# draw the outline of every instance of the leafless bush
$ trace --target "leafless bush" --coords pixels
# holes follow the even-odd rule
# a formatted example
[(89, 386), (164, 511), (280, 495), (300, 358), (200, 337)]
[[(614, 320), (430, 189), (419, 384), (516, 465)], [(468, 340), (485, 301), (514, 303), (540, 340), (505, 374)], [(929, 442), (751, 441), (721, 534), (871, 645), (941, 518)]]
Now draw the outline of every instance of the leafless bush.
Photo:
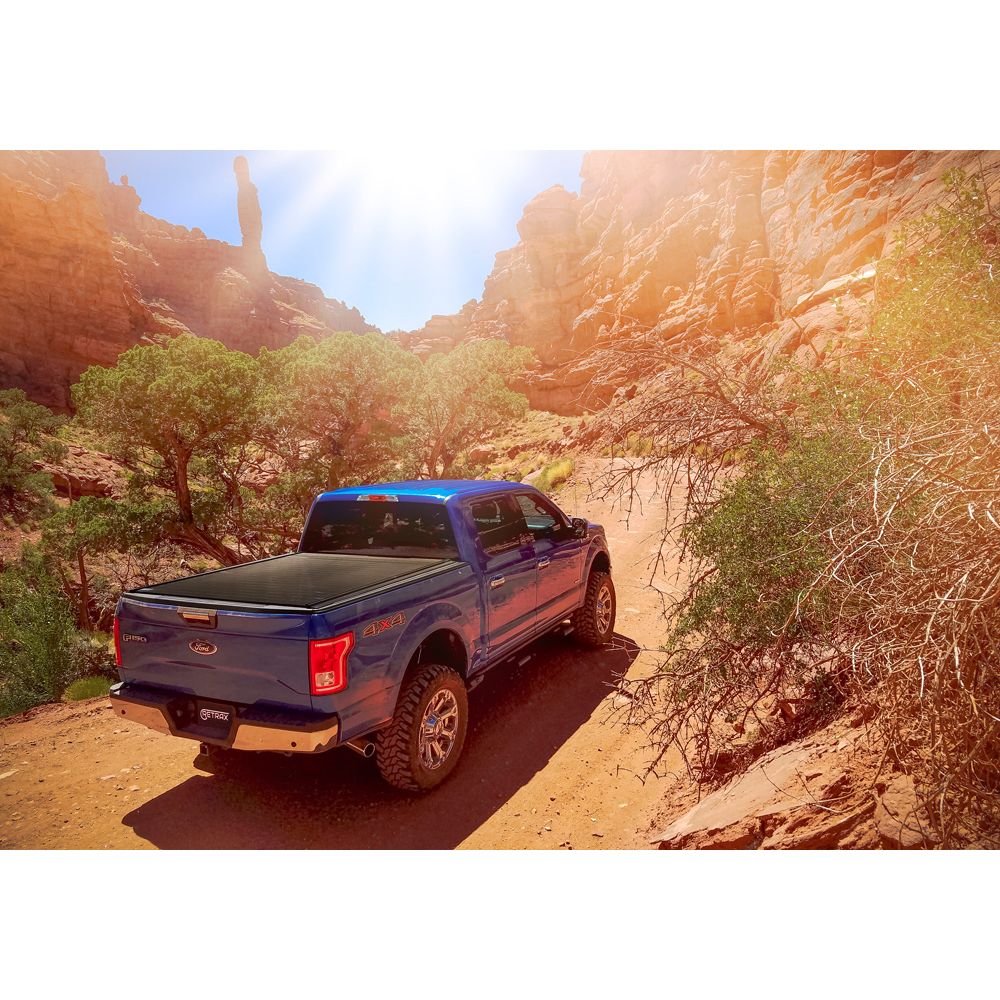
[(1000, 609), (1000, 230), (982, 186), (958, 177), (944, 206), (903, 232), (896, 252), (881, 265), (866, 350), (835, 370), (805, 373), (776, 358), (750, 365), (731, 353), (671, 355), (641, 393), (607, 417), (620, 452), (637, 439), (648, 443), (614, 462), (600, 487), (627, 506), (640, 496), (640, 478), (680, 498), (664, 533), (664, 544), (680, 548), (688, 574), (682, 597), (670, 609), (664, 659), (651, 677), (625, 683), (632, 697), (626, 721), (646, 727), (654, 750), (650, 768), (659, 768), (669, 748), (677, 747), (696, 776), (705, 780), (848, 707), (871, 720), (883, 739), (886, 761), (915, 775), (942, 844), (996, 843), (1000, 835), (1000, 698), (996, 661)]

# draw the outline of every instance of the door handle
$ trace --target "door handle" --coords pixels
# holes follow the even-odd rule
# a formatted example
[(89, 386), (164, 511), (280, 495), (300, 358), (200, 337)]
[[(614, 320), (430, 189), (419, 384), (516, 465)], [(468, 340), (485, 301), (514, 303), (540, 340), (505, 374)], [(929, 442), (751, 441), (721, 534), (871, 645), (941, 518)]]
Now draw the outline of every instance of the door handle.
[(490, 588), (494, 590), (499, 588), (504, 585), (506, 581), (504, 576), (500, 575), (492, 578), (489, 583)]
[(537, 566), (540, 569), (547, 568), (550, 564), (551, 560), (548, 556), (538, 561)]

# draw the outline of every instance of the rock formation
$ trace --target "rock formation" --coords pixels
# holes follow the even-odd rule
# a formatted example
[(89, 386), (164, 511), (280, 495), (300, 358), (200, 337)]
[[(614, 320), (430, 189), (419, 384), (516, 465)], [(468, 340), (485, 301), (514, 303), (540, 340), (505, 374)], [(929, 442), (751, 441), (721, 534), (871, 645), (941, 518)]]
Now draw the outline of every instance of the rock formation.
[(217, 339), (231, 347), (254, 352), (262, 346), (279, 347), (304, 334), (320, 337), (338, 329), (359, 332), (374, 330), (357, 310), (324, 295), (317, 286), (268, 272), (260, 246), (259, 204), (247, 170), (239, 206), (244, 245), (239, 247), (205, 237), (200, 231), (174, 225), (141, 212), (139, 195), (124, 176), (118, 185), (109, 181), (103, 158), (96, 152), (0, 152), (0, 387), (22, 387), (34, 400), (63, 409), (69, 404), (68, 389), (89, 364), (112, 364), (121, 352), (155, 334), (191, 333)]
[(234, 170), (237, 180), (237, 200), (238, 216), (242, 237), (242, 246), (253, 267), (266, 272), (266, 263), (261, 244), (263, 226), (257, 186), (251, 182), (249, 164), (245, 156), (240, 155), (234, 158)]
[(869, 293), (873, 268), (900, 221), (926, 209), (942, 192), (942, 174), (954, 167), (1000, 174), (1000, 153), (885, 151), (597, 152), (584, 157), (580, 195), (554, 186), (529, 202), (518, 225), (520, 243), (498, 254), (479, 301), (470, 302), (456, 316), (435, 316), (423, 329), (400, 336), (403, 343), (420, 352), (445, 350), (464, 338), (500, 336), (533, 348), (541, 364), (523, 386), (533, 406), (571, 415), (604, 406), (616, 390), (634, 379), (635, 358), (651, 344), (662, 348), (698, 337), (711, 341), (756, 338), (760, 348), (820, 359), (829, 339), (846, 321), (832, 300), (847, 293)]
[(837, 720), (813, 735), (776, 748), (687, 809), (651, 841), (662, 849), (788, 849), (877, 848), (895, 850), (933, 847), (938, 842), (912, 778), (887, 766), (884, 746), (876, 732), (867, 729), (861, 716)]
[(54, 491), (59, 495), (74, 499), (86, 496), (105, 497), (120, 496), (125, 492), (126, 472), (120, 463), (107, 454), (74, 444), (68, 446), (66, 452), (56, 463), (39, 460), (34, 463), (35, 468), (51, 475)]

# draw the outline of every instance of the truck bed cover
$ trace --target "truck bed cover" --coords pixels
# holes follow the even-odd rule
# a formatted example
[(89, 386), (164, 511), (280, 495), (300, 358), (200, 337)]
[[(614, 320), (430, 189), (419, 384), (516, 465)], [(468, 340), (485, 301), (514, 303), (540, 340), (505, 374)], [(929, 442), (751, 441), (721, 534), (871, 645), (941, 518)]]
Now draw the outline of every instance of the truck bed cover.
[(209, 605), (230, 608), (246, 605), (276, 610), (317, 612), (349, 597), (355, 598), (395, 583), (407, 582), (433, 575), (458, 563), (450, 559), (362, 555), (343, 553), (293, 553), (259, 561), (227, 567), (131, 591), (123, 596), (163, 603), (187, 602), (196, 605)]

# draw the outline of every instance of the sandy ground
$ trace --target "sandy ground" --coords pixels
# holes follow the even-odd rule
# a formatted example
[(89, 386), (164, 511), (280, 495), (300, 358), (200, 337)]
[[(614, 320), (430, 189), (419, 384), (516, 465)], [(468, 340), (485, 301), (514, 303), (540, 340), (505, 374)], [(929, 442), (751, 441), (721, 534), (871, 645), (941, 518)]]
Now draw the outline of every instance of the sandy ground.
[(628, 527), (605, 503), (585, 501), (583, 485), (561, 496), (565, 508), (606, 524), (618, 597), (617, 640), (611, 648), (585, 652), (561, 637), (540, 640), (526, 664), (492, 671), (471, 696), (471, 725), (461, 766), (446, 784), (428, 796), (412, 797), (383, 785), (373, 764), (345, 750), (308, 758), (261, 756), (232, 776), (205, 775), (191, 767), (197, 744), (160, 735), (115, 718), (105, 700), (45, 706), (0, 725), (0, 848), (542, 848), (551, 849), (644, 848), (662, 817), (663, 803), (681, 779), (639, 779), (646, 759), (642, 734), (611, 723), (614, 677), (627, 669), (633, 675), (650, 667), (663, 632), (658, 595), (645, 586), (663, 518), (662, 502), (647, 502)]

